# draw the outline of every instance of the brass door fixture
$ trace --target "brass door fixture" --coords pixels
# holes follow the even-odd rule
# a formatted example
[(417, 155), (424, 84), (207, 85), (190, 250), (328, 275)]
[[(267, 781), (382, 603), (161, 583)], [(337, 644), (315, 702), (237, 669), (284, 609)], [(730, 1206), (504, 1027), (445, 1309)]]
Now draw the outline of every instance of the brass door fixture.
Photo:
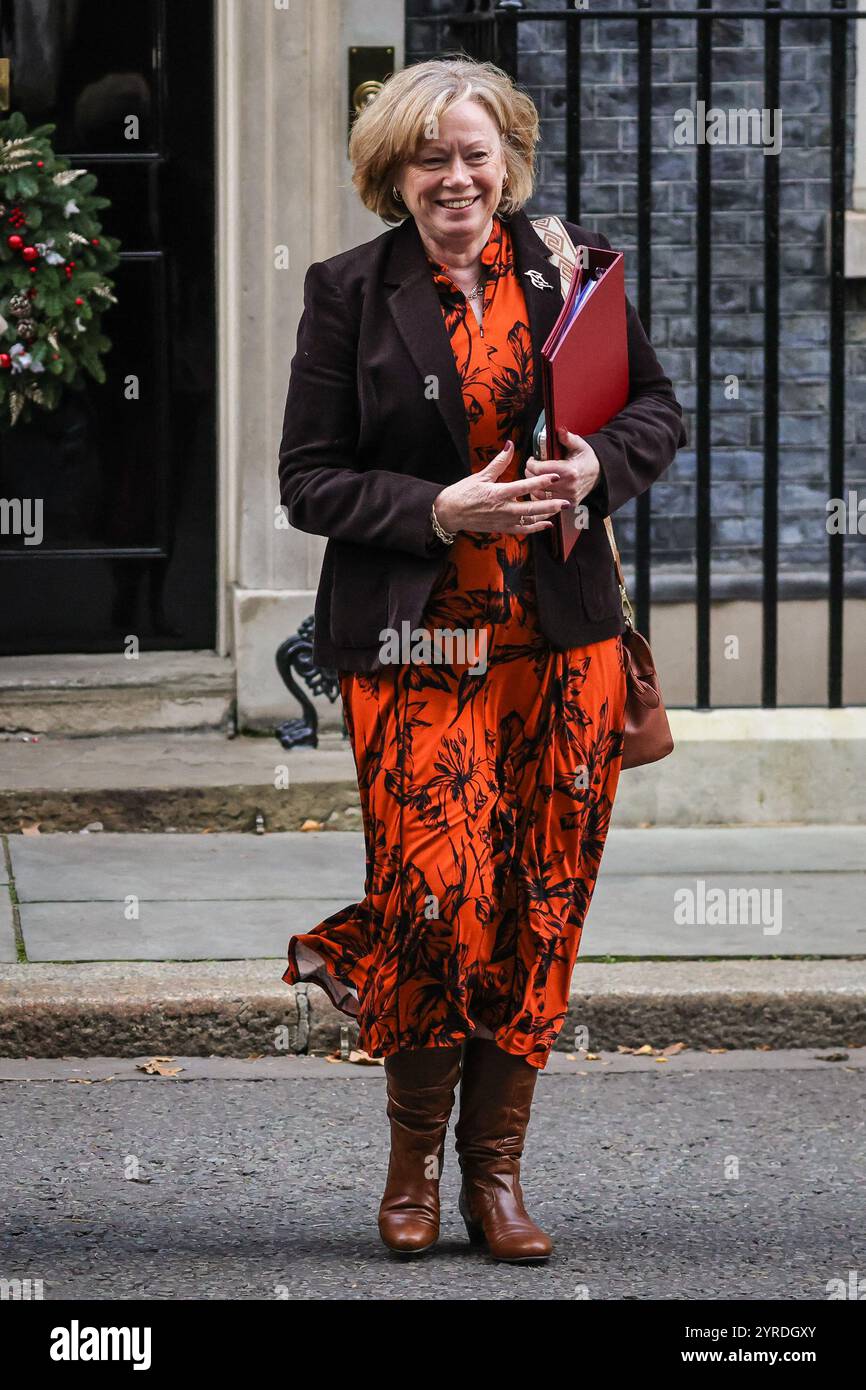
[(348, 132), (357, 114), (380, 92), (386, 78), (394, 73), (394, 47), (368, 47), (352, 46), (348, 53)]

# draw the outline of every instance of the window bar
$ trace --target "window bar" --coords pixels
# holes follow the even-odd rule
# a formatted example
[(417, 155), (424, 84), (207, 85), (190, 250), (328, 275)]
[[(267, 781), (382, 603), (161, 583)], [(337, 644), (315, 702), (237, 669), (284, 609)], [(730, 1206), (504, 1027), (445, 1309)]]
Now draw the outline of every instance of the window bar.
[[(638, 248), (638, 313), (647, 335), (651, 337), (652, 297), (652, 155), (653, 77), (652, 68), (653, 46), (652, 21), (651, 16), (645, 15), (637, 18), (638, 58), (638, 162), (637, 166)], [(637, 497), (635, 518), (635, 576), (634, 593), (637, 628), (649, 639), (650, 631), (651, 513), (651, 489)], [(637, 0), (641, 9), (649, 8), (653, 0)]]
[[(780, 235), (779, 230), (780, 160), (779, 156), (765, 156), (763, 162), (764, 250), (764, 444), (762, 557), (763, 575), (762, 600), (762, 707), (776, 707), (778, 668), (778, 529), (779, 507), (779, 386), (780, 296)], [(764, 107), (772, 113), (780, 107), (780, 0), (767, 0), (765, 23)]]
[[(696, 468), (696, 708), (710, 709), (711, 565), (711, 269), (711, 146), (701, 141), (696, 148), (697, 215), (696, 225)], [(710, 110), (712, 103), (712, 25), (711, 0), (700, 0), (701, 14), (697, 15), (697, 101), (705, 103), (703, 110)]]
[[(831, 192), (830, 235), (829, 474), (830, 497), (844, 497), (845, 470), (845, 280), (844, 257), (846, 183), (846, 99), (848, 22), (831, 22)], [(843, 698), (844, 533), (828, 534), (829, 560), (828, 666), (828, 703), (831, 708), (841, 706)], [(831, 0), (834, 11), (846, 9), (844, 0)]]
[(518, 31), (515, 12), (523, 9), (523, 0), (500, 0), (496, 7), (494, 24), (495, 40), (495, 53), (494, 62), (506, 72), (512, 79), (517, 80), (518, 74)]
[(583, 17), (579, 16), (565, 25), (566, 39), (566, 215), (568, 220), (579, 224), (581, 211), (581, 168), (582, 150), (581, 127), (581, 63)]

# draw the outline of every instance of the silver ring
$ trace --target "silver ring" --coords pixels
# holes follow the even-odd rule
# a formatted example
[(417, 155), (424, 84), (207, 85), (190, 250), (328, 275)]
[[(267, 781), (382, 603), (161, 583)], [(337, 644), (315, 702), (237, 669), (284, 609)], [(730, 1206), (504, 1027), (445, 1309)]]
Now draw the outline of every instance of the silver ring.
[(519, 523), (522, 527), (528, 525), (522, 513), (519, 519)]
[(551, 490), (545, 490), (545, 496), (547, 499), (551, 499), (553, 495)]

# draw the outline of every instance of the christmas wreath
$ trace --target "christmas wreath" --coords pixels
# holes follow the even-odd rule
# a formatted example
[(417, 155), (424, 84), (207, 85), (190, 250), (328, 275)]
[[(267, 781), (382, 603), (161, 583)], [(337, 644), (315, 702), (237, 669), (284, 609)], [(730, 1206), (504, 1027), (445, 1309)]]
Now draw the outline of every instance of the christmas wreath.
[(82, 390), (85, 372), (101, 383), (106, 379), (101, 357), (112, 344), (100, 331), (101, 315), (116, 299), (108, 273), (118, 264), (119, 240), (102, 235), (97, 210), (110, 205), (110, 200), (95, 193), (96, 177), (85, 170), (70, 168), (68, 161), (56, 155), (49, 140), (56, 127), (50, 123), (29, 130), (25, 118), (18, 111), (0, 123), (0, 429), (31, 419), (32, 407), (55, 410), (66, 386)]

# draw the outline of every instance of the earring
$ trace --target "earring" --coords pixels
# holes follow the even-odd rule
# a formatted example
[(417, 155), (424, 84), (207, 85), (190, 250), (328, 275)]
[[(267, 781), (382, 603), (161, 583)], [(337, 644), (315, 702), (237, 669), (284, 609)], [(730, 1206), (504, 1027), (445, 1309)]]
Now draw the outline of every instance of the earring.
[(403, 201), (402, 195), (397, 188), (396, 185), (392, 185), (392, 190), (393, 196), (396, 201)]

